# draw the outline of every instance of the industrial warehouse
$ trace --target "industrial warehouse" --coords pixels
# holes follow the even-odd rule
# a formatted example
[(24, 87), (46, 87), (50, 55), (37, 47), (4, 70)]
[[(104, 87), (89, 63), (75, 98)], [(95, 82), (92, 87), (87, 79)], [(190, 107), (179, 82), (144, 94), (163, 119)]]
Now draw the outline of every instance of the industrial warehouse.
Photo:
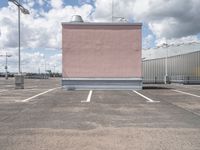
[(145, 50), (143, 50), (143, 83), (172, 83), (193, 84), (200, 84), (200, 43), (196, 43), (195, 42), (186, 44), (171, 45), (163, 44), (162, 46), (157, 48)]

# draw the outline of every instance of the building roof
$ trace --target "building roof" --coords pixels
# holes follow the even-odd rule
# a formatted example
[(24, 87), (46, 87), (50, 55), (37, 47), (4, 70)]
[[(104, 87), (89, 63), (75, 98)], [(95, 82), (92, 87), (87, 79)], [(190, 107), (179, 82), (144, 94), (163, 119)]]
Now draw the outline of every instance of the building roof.
[(171, 45), (167, 45), (160, 47), (149, 49), (143, 50), (142, 53), (142, 58), (146, 60), (162, 58), (164, 58), (168, 56), (169, 57), (180, 55), (186, 54), (198, 51), (200, 51), (200, 43), (194, 42), (190, 43), (184, 44)]
[(119, 22), (120, 23), (112, 22), (114, 23), (110, 22), (105, 23), (104, 21), (104, 23), (98, 22), (81, 22), (79, 23), (75, 22), (77, 23), (71, 22), (62, 22), (62, 25), (70, 25), (77, 26), (75, 25), (80, 26), (80, 25), (83, 26), (142, 26), (142, 23), (130, 23), (124, 22), (126, 23), (121, 23)]

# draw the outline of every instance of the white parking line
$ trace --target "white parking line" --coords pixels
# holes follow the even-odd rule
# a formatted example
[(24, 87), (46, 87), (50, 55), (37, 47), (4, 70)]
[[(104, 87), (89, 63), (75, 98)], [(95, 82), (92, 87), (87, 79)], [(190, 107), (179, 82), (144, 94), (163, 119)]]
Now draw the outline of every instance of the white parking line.
[(0, 92), (5, 92), (9, 90), (7, 90), (0, 90)]
[(89, 103), (91, 100), (92, 92), (94, 91), (90, 90), (86, 101), (81, 101), (83, 104), (84, 102)]
[(37, 86), (30, 86), (26, 87), (26, 89), (31, 89), (39, 87)]
[(159, 103), (161, 101), (156, 101), (149, 98), (142, 94), (138, 92), (133, 90), (133, 92), (146, 99), (148, 101), (146, 102), (155, 103)]
[(198, 95), (193, 94), (185, 92), (178, 90), (171, 90), (173, 91), (184, 94), (196, 97), (200, 98), (200, 96)]
[(7, 87), (13, 87), (15, 85), (4, 85)]
[(38, 94), (34, 96), (28, 98), (20, 101), (15, 101), (18, 102), (28, 102), (33, 99), (37, 97), (45, 94), (55, 90), (59, 88), (52, 88), (54, 89), (50, 89), (44, 92)]
[(21, 89), (21, 91), (39, 91), (43, 89), (41, 89)]

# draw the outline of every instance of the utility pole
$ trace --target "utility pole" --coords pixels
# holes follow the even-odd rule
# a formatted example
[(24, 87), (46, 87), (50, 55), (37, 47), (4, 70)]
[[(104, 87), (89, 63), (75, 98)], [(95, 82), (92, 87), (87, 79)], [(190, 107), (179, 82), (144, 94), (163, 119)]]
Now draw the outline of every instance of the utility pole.
[(13, 55), (9, 55), (8, 56), (7, 51), (5, 55), (0, 55), (0, 57), (5, 57), (5, 78), (7, 81), (8, 77), (8, 64), (7, 66), (8, 62), (8, 57), (11, 57)]

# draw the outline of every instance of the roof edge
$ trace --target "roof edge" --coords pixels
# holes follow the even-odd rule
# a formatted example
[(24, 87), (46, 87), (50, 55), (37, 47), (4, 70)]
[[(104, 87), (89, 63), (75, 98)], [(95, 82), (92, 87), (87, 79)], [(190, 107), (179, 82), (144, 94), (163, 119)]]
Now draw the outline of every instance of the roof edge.
[(78, 25), (85, 26), (142, 26), (142, 23), (107, 23), (93, 22), (92, 23), (90, 22), (77, 23), (69, 22), (62, 22), (62, 25), (72, 25), (77, 26), (75, 25), (80, 26)]

